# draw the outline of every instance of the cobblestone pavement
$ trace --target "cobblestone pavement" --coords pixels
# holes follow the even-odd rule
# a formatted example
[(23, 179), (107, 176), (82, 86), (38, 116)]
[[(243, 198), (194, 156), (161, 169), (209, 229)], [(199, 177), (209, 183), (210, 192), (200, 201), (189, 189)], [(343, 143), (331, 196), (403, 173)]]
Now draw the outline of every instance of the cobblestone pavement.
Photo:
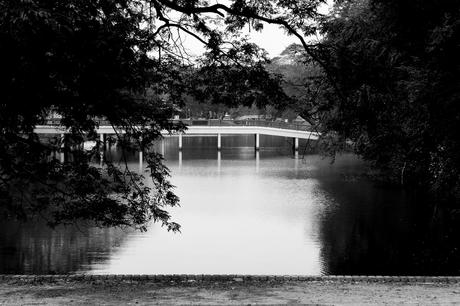
[(24, 275), (0, 275), (0, 305), (103, 305), (130, 304), (137, 305), (168, 304), (172, 305), (193, 304), (200, 305), (287, 304), (342, 305), (387, 305), (404, 304), (439, 305), (460, 304), (460, 277), (404, 277), (332, 276), (321, 277), (287, 276), (190, 275), (50, 275), (46, 276)]

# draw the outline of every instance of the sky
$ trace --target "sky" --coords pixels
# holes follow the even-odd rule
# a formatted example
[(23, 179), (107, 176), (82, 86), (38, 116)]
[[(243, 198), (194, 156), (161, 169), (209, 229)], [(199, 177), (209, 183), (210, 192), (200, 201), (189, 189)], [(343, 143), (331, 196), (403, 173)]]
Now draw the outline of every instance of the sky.
[[(301, 43), (298, 39), (293, 36), (288, 36), (283, 29), (276, 25), (264, 24), (264, 28), (262, 32), (258, 32), (254, 30), (250, 32), (246, 30), (243, 34), (249, 36), (251, 42), (253, 42), (264, 49), (268, 52), (270, 58), (274, 57), (278, 55), (288, 46), (293, 43)], [(189, 36), (185, 38), (185, 45), (191, 55), (200, 55), (204, 50), (203, 45), (198, 41), (194, 38)]]
[(285, 30), (281, 28), (277, 25), (268, 24), (264, 24), (264, 28), (261, 32), (253, 31), (249, 32), (246, 31), (251, 41), (255, 43), (266, 50), (270, 57), (274, 57), (278, 55), (288, 46), (293, 43), (301, 43), (296, 37), (287, 35)]

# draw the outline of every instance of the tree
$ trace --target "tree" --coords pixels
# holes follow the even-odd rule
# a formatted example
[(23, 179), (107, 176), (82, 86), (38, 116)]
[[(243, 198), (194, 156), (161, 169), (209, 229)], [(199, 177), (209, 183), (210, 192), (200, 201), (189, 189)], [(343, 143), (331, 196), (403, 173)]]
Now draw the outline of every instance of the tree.
[(314, 110), (316, 106), (320, 104), (318, 101), (320, 88), (319, 84), (313, 81), (319, 79), (323, 80), (325, 77), (323, 69), (306, 54), (303, 46), (298, 44), (290, 44), (280, 55), (272, 60), (267, 69), (273, 73), (278, 74), (282, 76), (282, 86), (284, 91), (290, 98), (290, 103), (286, 107), (290, 112), (295, 114), (295, 118), (299, 115), (303, 116), (310, 121), (313, 126), (318, 126), (319, 122)]
[[(4, 62), (0, 74), (2, 98), (0, 106), (0, 210), (8, 217), (16, 217), (24, 220), (39, 215), (47, 219), (50, 225), (74, 222), (81, 219), (90, 220), (101, 226), (132, 226), (145, 230), (147, 222), (153, 219), (174, 231), (179, 230), (179, 225), (171, 221), (166, 207), (178, 205), (179, 199), (173, 194), (173, 187), (167, 179), (169, 171), (162, 163), (162, 156), (150, 150), (154, 142), (161, 137), (161, 131), (177, 132), (185, 129), (183, 125), (169, 121), (181, 106), (185, 93), (218, 102), (236, 104), (225, 97), (242, 96), (237, 102), (249, 105), (270, 101), (270, 96), (284, 97), (278, 86), (279, 80), (268, 75), (260, 63), (264, 60), (261, 50), (239, 38), (227, 39), (247, 24), (257, 29), (262, 28), (261, 21), (284, 25), (290, 32), (293, 26), (300, 26), (308, 35), (315, 27), (304, 24), (305, 18), (314, 18), (316, 6), (322, 1), (283, 1), (278, 4), (286, 13), (297, 12), (289, 22), (278, 13), (278, 8), (270, 1), (247, 2), (238, 0), (228, 5), (217, 4), (211, 5), (205, 1), (129, 0), (28, 0), (12, 1), (2, 0), (0, 4), (0, 55)], [(98, 140), (95, 149), (88, 152), (79, 149), (78, 145), (86, 138), (97, 140), (95, 132), (99, 119), (107, 120), (117, 129), (123, 129), (127, 134), (117, 136), (125, 152), (143, 149), (154, 188), (144, 186), (142, 176), (105, 159), (103, 168), (95, 167), (91, 162), (103, 146)], [(61, 124), (70, 130), (64, 145), (59, 137), (47, 143), (33, 132), (36, 125), (43, 122), (51, 111), (62, 116)], [(191, 62), (180, 43), (180, 35), (189, 34), (204, 43), (208, 51), (201, 62)], [(70, 158), (62, 163), (51, 156), (56, 151), (66, 153)], [(207, 74), (190, 85), (190, 77), (197, 71)], [(215, 92), (223, 90), (220, 83), (227, 82), (226, 95), (216, 96)], [(219, 22), (227, 27), (224, 32), (213, 25)], [(210, 18), (209, 14), (219, 17), (221, 21)], [(221, 80), (212, 83), (211, 75)], [(210, 82), (206, 88), (199, 85)]]
[(460, 196), (460, 140), (459, 99), (460, 63), (458, 59), (460, 31), (460, 4), (453, 1), (394, 1), (360, 0), (339, 2), (330, 18), (324, 20), (322, 30), (325, 36), (320, 57), (326, 65), (336, 87), (329, 85), (322, 88), (322, 99), (317, 100), (322, 114), (322, 123), (325, 130), (334, 131), (346, 139), (352, 139), (356, 151), (382, 171), (385, 179), (422, 189), (450, 204), (458, 203)]
[[(92, 166), (91, 161), (101, 147), (100, 141), (94, 150), (86, 152), (73, 148), (86, 136), (94, 140), (98, 117), (108, 119), (112, 125), (127, 130), (123, 143), (126, 152), (136, 147), (145, 148), (158, 138), (161, 130), (178, 131), (184, 127), (169, 122), (179, 101), (178, 67), (171, 57), (160, 62), (147, 54), (156, 43), (148, 30), (138, 27), (147, 17), (130, 1), (1, 1), (0, 35), (1, 39), (0, 53), (5, 62), (0, 78), (2, 97), (0, 109), (1, 141), (2, 145), (0, 149), (1, 191), (0, 206), (6, 214), (24, 219), (39, 214), (48, 220), (50, 225), (84, 219), (92, 220), (101, 226), (128, 225), (143, 228), (149, 219), (160, 221), (171, 230), (178, 230), (178, 225), (170, 221), (165, 207), (177, 205), (178, 199), (172, 192), (172, 186), (165, 178), (169, 173), (161, 163), (161, 156), (153, 152), (146, 154), (155, 188), (151, 190), (144, 185), (140, 176), (126, 168), (122, 169), (107, 161), (104, 170)], [(33, 132), (35, 125), (41, 123), (51, 111), (62, 115), (61, 124), (71, 130), (65, 149), (58, 140), (47, 144)], [(63, 150), (73, 158), (63, 163), (49, 158), (52, 152)], [(158, 97), (165, 91), (170, 97), (166, 104)], [(139, 129), (134, 126), (150, 127)]]

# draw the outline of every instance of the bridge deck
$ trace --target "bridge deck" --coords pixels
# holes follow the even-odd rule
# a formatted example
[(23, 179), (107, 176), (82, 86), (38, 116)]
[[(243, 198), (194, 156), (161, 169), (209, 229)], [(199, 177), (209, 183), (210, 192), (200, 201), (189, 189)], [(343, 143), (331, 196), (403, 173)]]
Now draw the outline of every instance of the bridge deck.
[[(247, 134), (269, 135), (274, 136), (289, 137), (303, 139), (310, 139), (314, 140), (318, 139), (318, 133), (303, 130), (274, 127), (247, 125), (211, 126), (194, 126), (188, 126), (188, 129), (182, 134), (183, 136), (192, 135), (220, 135)], [(35, 127), (34, 132), (38, 134), (63, 134), (68, 133), (66, 129), (62, 127), (53, 125), (41, 125)], [(115, 130), (112, 126), (104, 125), (97, 129), (97, 134), (114, 134)], [(163, 136), (170, 135), (167, 131), (162, 131)], [(118, 133), (123, 133), (123, 130), (117, 130)], [(172, 136), (176, 136), (179, 134), (170, 134)]]

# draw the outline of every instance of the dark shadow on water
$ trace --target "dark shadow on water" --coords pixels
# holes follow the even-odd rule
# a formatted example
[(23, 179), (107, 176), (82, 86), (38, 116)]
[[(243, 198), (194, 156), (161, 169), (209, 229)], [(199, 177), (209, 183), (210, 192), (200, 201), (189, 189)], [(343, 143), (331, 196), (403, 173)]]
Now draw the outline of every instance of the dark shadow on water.
[(321, 253), (323, 260), (325, 274), (338, 275), (460, 275), (460, 219), (450, 211), (441, 209), (435, 209), (423, 199), (400, 190), (377, 187), (368, 182), (354, 182), (322, 181), (321, 186), (328, 196), (330, 201), (334, 202), (324, 214), (319, 222), (322, 245)]

